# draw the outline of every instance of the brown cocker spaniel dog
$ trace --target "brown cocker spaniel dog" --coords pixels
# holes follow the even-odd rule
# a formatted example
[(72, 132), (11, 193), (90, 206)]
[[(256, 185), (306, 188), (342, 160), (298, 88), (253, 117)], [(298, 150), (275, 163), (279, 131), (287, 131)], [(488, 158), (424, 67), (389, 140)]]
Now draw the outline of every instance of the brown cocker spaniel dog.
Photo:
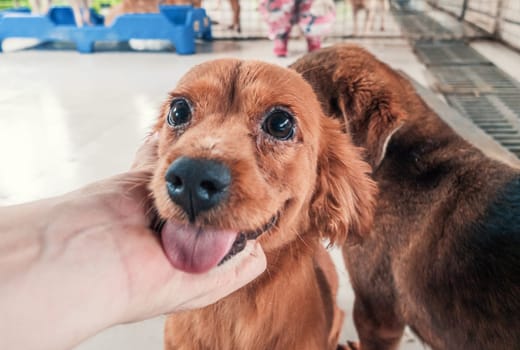
[(367, 173), (370, 169), (345, 133), (341, 133), (338, 120), (324, 117), (318, 101), (310, 86), (296, 73), (288, 69), (260, 62), (223, 59), (196, 66), (183, 77), (163, 107), (156, 128), (161, 135), (158, 150), (159, 159), (151, 185), (157, 211), (165, 223), (161, 231), (165, 251), (175, 268), (194, 273), (202, 273), (225, 263), (244, 248), (245, 240), (256, 239), (262, 246), (267, 256), (267, 271), (247, 286), (209, 307), (170, 316), (166, 326), (166, 349), (268, 349), (272, 350), (303, 349), (336, 349), (343, 315), (334, 302), (337, 285), (334, 267), (320, 240), (325, 237), (334, 243), (343, 243), (348, 235), (355, 240), (370, 230), (375, 188)]
[(337, 45), (307, 55), (291, 66), (315, 88), (326, 114), (344, 122), (343, 128), (351, 133), (354, 143), (364, 148), (366, 158), (371, 164), (379, 192), (373, 230), (359, 245), (346, 245), (343, 250), (355, 295), (354, 318), (361, 344), (351, 344), (352, 348), (385, 350), (397, 348), (405, 325), (409, 325), (420, 338), (434, 349), (472, 350), (487, 349), (520, 349), (520, 171), (484, 156), (482, 152), (461, 138), (424, 103), (408, 80), (364, 50), (354, 45)]

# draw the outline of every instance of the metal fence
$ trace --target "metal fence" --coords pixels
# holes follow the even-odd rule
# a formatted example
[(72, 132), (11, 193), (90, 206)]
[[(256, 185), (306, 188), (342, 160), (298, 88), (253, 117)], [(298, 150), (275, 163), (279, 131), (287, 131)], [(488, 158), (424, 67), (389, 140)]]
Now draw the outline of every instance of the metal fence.
[[(412, 4), (414, 9), (421, 9), (421, 16), (406, 16), (406, 13), (393, 11), (385, 13), (385, 30), (381, 31), (378, 25), (366, 31), (358, 30), (358, 35), (365, 37), (391, 37), (419, 35), (405, 25), (412, 21), (417, 22), (413, 28), (425, 29), (419, 32), (420, 36), (430, 33), (432, 38), (444, 39), (446, 35), (446, 30), (440, 31), (441, 26), (450, 27), (431, 11), (431, 7), (450, 13), (453, 17), (463, 19), (462, 23), (470, 23), (483, 31), (502, 40), (515, 48), (520, 49), (520, 0), (387, 0), (396, 7), (400, 3)], [(258, 9), (260, 0), (240, 0), (241, 12), (240, 16), (242, 28), (240, 33), (228, 28), (232, 21), (233, 14), (229, 0), (203, 0), (202, 5), (214, 22), (213, 29), (213, 34), (216, 39), (228, 38), (232, 39), (263, 38), (267, 37), (267, 27), (260, 15)], [(336, 11), (336, 19), (333, 29), (329, 35), (331, 39), (350, 37), (354, 32), (352, 5), (350, 0), (334, 0)], [(27, 6), (28, 0), (0, 0), (0, 9), (12, 6), (16, 3)], [(122, 0), (93, 0), (94, 7), (98, 10), (102, 7), (120, 2)], [(465, 27), (458, 31), (452, 26), (450, 31), (455, 33), (455, 37), (476, 37)], [(366, 13), (361, 11), (358, 15), (358, 21), (361, 27)], [(65, 4), (67, 0), (54, 0), (53, 4)], [(299, 31), (294, 28), (293, 34), (298, 35)]]
[[(405, 3), (410, 4), (412, 8), (421, 12), (424, 18), (413, 18), (419, 21), (432, 21), (429, 15), (433, 15), (435, 21), (440, 25), (446, 25), (440, 17), (434, 15), (432, 7), (441, 9), (489, 34), (492, 34), (508, 43), (512, 46), (520, 49), (520, 0), (387, 0), (396, 8), (398, 3)], [(227, 28), (231, 22), (232, 14), (231, 7), (228, 0), (203, 0), (203, 4), (212, 19), (217, 22), (213, 29), (215, 38), (255, 38), (267, 36), (267, 28), (260, 16), (258, 10), (259, 0), (239, 0), (242, 8), (241, 14), (242, 32), (238, 33)], [(352, 7), (350, 0), (334, 0), (336, 11), (336, 21), (329, 37), (336, 38), (343, 38), (352, 36), (354, 32)], [(358, 31), (358, 36), (369, 37), (384, 37), (408, 36), (414, 33), (403, 29), (403, 20), (410, 20), (412, 17), (399, 17), (402, 12), (394, 12), (385, 14), (385, 31), (380, 31), (377, 25), (374, 30)], [(482, 37), (476, 33), (461, 24), (460, 28), (450, 27), (451, 32), (455, 28), (455, 37)], [(358, 21), (363, 24), (365, 12), (360, 12)], [(434, 31), (432, 37), (436, 37), (438, 31)], [(441, 34), (438, 39), (443, 39), (445, 35)], [(428, 25), (421, 22), (424, 27)]]
[[(29, 0), (0, 0), (0, 10), (20, 6), (25, 7), (29, 7)], [(110, 6), (120, 2), (120, 0), (91, 0), (92, 6), (93, 7), (100, 12), (101, 8)], [(69, 3), (65, 0), (54, 0), (51, 2), (55, 5), (65, 5)]]
[[(242, 29), (241, 33), (228, 29), (228, 27), (232, 20), (232, 14), (231, 7), (228, 0), (203, 0), (202, 4), (210, 16), (216, 23), (213, 27), (213, 33), (215, 38), (232, 38), (236, 39), (253, 38), (266, 38), (268, 33), (267, 27), (260, 15), (258, 9), (260, 0), (240, 0), (241, 10), (241, 21)], [(335, 0), (336, 18), (334, 25), (328, 37), (336, 38), (340, 38), (352, 36), (354, 32), (353, 17), (351, 2), (350, 0)], [(384, 31), (379, 29), (380, 17), (376, 18), (377, 24), (373, 29), (369, 28), (365, 31), (361, 30), (365, 17), (366, 13), (362, 11), (358, 15), (359, 26), (358, 30), (359, 36), (370, 37), (396, 37), (401, 35), (399, 24), (395, 20), (393, 16), (388, 12), (384, 15), (385, 25)], [(293, 29), (293, 35), (298, 35), (298, 31), (295, 26)]]
[[(203, 0), (202, 5), (206, 10), (208, 14), (214, 22), (213, 29), (213, 34), (215, 38), (220, 39), (226, 38), (235, 39), (258, 38), (266, 38), (268, 33), (267, 27), (260, 15), (258, 10), (259, 0), (240, 0), (241, 11), (240, 15), (242, 30), (240, 33), (234, 30), (228, 28), (232, 21), (233, 14), (229, 0)], [(329, 36), (333, 38), (336, 37), (345, 37), (353, 35), (354, 30), (352, 9), (350, 0), (334, 0), (336, 11), (336, 20)], [(395, 37), (401, 34), (400, 27), (388, 11), (385, 16), (385, 31), (380, 31), (379, 24), (372, 30), (370, 29), (365, 32), (359, 32), (359, 36), (374, 37)], [(16, 4), (20, 6), (28, 6), (28, 0), (0, 0), (0, 9), (12, 7)], [(120, 2), (122, 0), (93, 0), (93, 6), (98, 10), (102, 7)], [(361, 28), (366, 15), (366, 12), (360, 12), (358, 16)], [(53, 0), (53, 4), (58, 5), (67, 4), (67, 0)], [(295, 27), (293, 32), (294, 36), (299, 34)], [(191, 0), (179, 0), (187, 3)]]
[(494, 35), (515, 48), (520, 49), (520, 0), (429, 0), (430, 4), (436, 7), (444, 10), (458, 17), (463, 20), (475, 25), (489, 33)]

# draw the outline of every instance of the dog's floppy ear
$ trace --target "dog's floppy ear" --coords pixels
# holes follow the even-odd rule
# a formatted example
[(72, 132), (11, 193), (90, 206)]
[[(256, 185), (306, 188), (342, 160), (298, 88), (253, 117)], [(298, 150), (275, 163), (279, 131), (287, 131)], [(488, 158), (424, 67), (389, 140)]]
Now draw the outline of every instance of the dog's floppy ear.
[(376, 186), (369, 176), (371, 170), (368, 164), (361, 159), (361, 149), (352, 144), (348, 135), (341, 131), (340, 123), (332, 118), (322, 117), (322, 134), (318, 166), (316, 189), (311, 204), (310, 212), (312, 225), (324, 238), (328, 238), (331, 244), (342, 244), (348, 236), (354, 242), (370, 232), (372, 222), (375, 203)]
[(353, 136), (355, 144), (366, 149), (366, 159), (371, 165), (373, 169), (377, 169), (384, 159), (386, 154), (387, 147), (394, 134), (404, 125), (406, 118), (406, 113), (396, 101), (389, 88), (381, 82), (368, 80), (361, 82), (356, 82), (356, 84), (343, 80), (339, 77), (337, 81), (339, 87), (338, 92), (338, 108), (341, 112), (347, 129)]

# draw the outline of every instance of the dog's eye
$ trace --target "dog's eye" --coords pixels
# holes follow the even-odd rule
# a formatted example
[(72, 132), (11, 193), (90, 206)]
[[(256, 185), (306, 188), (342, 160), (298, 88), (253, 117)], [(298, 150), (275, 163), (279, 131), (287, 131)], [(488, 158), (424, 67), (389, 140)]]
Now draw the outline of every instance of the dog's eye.
[(168, 124), (174, 127), (179, 126), (186, 123), (190, 121), (192, 115), (191, 108), (188, 102), (184, 99), (179, 98), (174, 100), (171, 104), (171, 107), (167, 118)]
[(294, 135), (294, 119), (291, 114), (284, 110), (279, 109), (275, 109), (269, 113), (263, 123), (262, 128), (265, 132), (278, 139), (283, 140), (287, 140), (291, 139)]

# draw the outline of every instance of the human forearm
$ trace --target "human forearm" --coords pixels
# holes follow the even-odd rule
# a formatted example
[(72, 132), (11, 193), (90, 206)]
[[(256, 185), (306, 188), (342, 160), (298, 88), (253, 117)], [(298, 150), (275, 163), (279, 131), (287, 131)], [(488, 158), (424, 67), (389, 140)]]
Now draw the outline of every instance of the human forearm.
[(150, 177), (149, 169), (154, 162), (157, 137), (151, 136), (138, 153), (136, 162), (130, 172), (97, 182), (65, 195), (19, 206), (0, 208), (0, 349), (64, 349), (72, 347), (86, 338), (114, 324), (134, 322), (166, 313), (207, 306), (243, 286), (264, 271), (266, 266), (265, 256), (260, 246), (249, 241), (244, 250), (230, 261), (204, 274), (192, 275), (174, 269), (164, 253), (158, 235), (149, 229), (151, 200), (147, 187)]
[(53, 206), (55, 201), (53, 198), (45, 200), (26, 204), (7, 207), (0, 207), (0, 276), (1, 286), (10, 279), (29, 270), (32, 265), (37, 261), (43, 246), (43, 239), (42, 234), (48, 224), (47, 221), (51, 212), (49, 208)]
[[(107, 241), (107, 235), (102, 232), (67, 231), (71, 226), (66, 224), (64, 201), (63, 197), (55, 198), (14, 207), (0, 208), (0, 295), (0, 348), (41, 349), (62, 349), (69, 348), (85, 338), (110, 325), (111, 317), (99, 317), (100, 313), (106, 315), (114, 312), (114, 321), (119, 305), (106, 299), (110, 294), (105, 291), (113, 283), (122, 283), (108, 277), (115, 274), (96, 267), (104, 265), (104, 261), (97, 261), (95, 256), (87, 256), (82, 253), (81, 246), (97, 240)], [(100, 241), (100, 252), (105, 248)]]

